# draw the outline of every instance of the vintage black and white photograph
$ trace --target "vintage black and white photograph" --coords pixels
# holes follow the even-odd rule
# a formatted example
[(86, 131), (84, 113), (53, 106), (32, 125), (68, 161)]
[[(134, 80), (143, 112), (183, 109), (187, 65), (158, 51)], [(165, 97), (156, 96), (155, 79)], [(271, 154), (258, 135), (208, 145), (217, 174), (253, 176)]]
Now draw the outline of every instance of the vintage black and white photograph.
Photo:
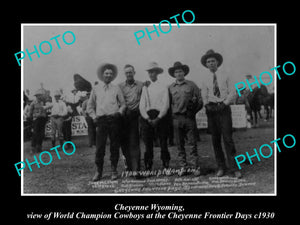
[(276, 150), (273, 142), (276, 138), (276, 53), (276, 24), (179, 24), (173, 23), (147, 24), (41, 24), (22, 23), (21, 28), (21, 50), (16, 56), (16, 66), (21, 65), (22, 83), (22, 120), (21, 135), (22, 139), (21, 162), (15, 164), (16, 172), (21, 178), (21, 195), (28, 195), (276, 195)]

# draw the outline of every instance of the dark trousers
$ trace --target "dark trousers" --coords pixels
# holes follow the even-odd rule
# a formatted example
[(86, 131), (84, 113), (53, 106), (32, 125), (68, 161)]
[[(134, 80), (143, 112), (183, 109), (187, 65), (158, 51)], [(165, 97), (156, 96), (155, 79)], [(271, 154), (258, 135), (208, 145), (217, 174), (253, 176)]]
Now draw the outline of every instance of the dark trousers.
[(174, 133), (175, 138), (178, 151), (178, 155), (179, 161), (180, 166), (186, 168), (187, 166), (186, 154), (185, 147), (185, 138), (187, 138), (189, 147), (190, 148), (191, 162), (193, 168), (197, 169), (199, 166), (199, 161), (197, 149), (197, 127), (195, 118), (190, 118), (185, 115), (173, 115), (173, 119)]
[(120, 127), (121, 119), (120, 117), (108, 116), (103, 116), (98, 118), (96, 132), (96, 148), (95, 163), (97, 167), (98, 173), (102, 174), (104, 160), (106, 144), (107, 139), (109, 136), (110, 142), (110, 155), (111, 167), (113, 171), (116, 171), (119, 158), (120, 138)]
[(142, 138), (145, 145), (144, 161), (145, 163), (146, 169), (151, 169), (153, 164), (153, 143), (156, 136), (156, 134), (159, 139), (161, 151), (161, 159), (163, 163), (168, 163), (170, 160), (170, 154), (169, 154), (167, 141), (168, 137), (168, 119), (165, 117), (159, 120), (157, 126), (153, 127), (148, 121), (141, 117), (141, 128)]
[(45, 136), (45, 126), (47, 122), (47, 117), (39, 117), (34, 120), (32, 125), (33, 131), (32, 135), (31, 146), (39, 149), (36, 149), (38, 152), (41, 151), (41, 147), (43, 140)]
[(89, 146), (95, 145), (96, 143), (96, 126), (93, 120), (90, 116), (86, 116), (85, 118), (88, 126), (88, 140)]
[(236, 156), (236, 151), (234, 143), (232, 136), (232, 121), (231, 110), (230, 106), (226, 106), (222, 111), (207, 112), (208, 124), (208, 129), (212, 136), (212, 142), (218, 169), (226, 169), (226, 163), (224, 154), (221, 143), (221, 137), (223, 137), (224, 145), (229, 168), (236, 171), (237, 166), (234, 160), (235, 154)]
[(72, 126), (71, 128), (72, 120), (72, 119), (68, 120), (65, 120), (63, 123), (63, 128), (62, 126), (64, 140), (67, 141), (71, 141), (72, 131)]
[(139, 171), (140, 169), (140, 151), (139, 130), (139, 114), (140, 113), (136, 112), (135, 115), (129, 116), (124, 116), (122, 119), (122, 126), (121, 131), (122, 129), (121, 142), (121, 148), (126, 160), (127, 168), (130, 171)]
[(28, 121), (24, 121), (23, 126), (24, 124), (24, 141), (27, 141), (31, 139), (32, 135), (32, 130), (31, 132), (32, 128), (32, 121), (30, 120), (26, 120)]

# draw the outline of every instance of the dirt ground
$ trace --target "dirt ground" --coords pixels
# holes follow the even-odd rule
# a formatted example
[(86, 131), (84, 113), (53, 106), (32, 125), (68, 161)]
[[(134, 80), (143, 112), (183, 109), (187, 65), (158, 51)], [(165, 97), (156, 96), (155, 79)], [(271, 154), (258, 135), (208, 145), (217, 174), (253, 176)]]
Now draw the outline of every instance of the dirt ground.
[[(274, 194), (274, 155), (268, 159), (261, 158), (260, 162), (255, 158), (253, 158), (253, 165), (243, 163), (241, 165), (242, 179), (235, 178), (232, 174), (228, 173), (223, 177), (219, 178), (215, 176), (216, 165), (211, 142), (211, 136), (204, 131), (200, 131), (201, 140), (198, 144), (198, 151), (200, 158), (201, 176), (195, 178), (192, 174), (182, 177), (178, 176), (178, 169), (177, 150), (175, 146), (170, 146), (169, 149), (171, 156), (170, 167), (171, 171), (163, 171), (160, 156), (160, 149), (155, 147), (154, 154), (154, 161), (153, 170), (151, 175), (140, 179), (135, 179), (124, 172), (124, 164), (121, 158), (118, 165), (119, 179), (115, 181), (110, 181), (110, 169), (109, 150), (107, 145), (105, 159), (103, 179), (97, 182), (91, 181), (96, 169), (94, 163), (95, 147), (91, 148), (87, 146), (88, 143), (87, 136), (75, 137), (72, 140), (76, 147), (76, 152), (72, 155), (66, 155), (59, 149), (61, 160), (58, 159), (55, 152), (51, 151), (54, 160), (48, 165), (41, 165), (39, 169), (36, 164), (32, 165), (32, 173), (27, 166), (24, 170), (23, 194), (105, 194), (109, 193), (114, 194), (145, 194), (149, 193), (162, 194), (232, 194)], [(258, 148), (263, 144), (270, 143), (274, 138), (274, 122), (260, 120), (260, 126), (257, 128), (243, 129), (235, 130), (233, 136), (237, 151), (237, 155), (253, 152), (253, 148)], [(27, 158), (29, 162), (34, 162), (33, 156), (30, 152), (30, 141), (24, 142), (24, 160)], [(48, 139), (43, 142), (43, 151), (49, 151), (51, 147), (51, 141)], [(141, 164), (143, 170), (143, 158), (144, 146), (141, 141), (141, 148), (142, 154)], [(50, 159), (45, 157), (45, 163)], [(187, 154), (189, 157), (189, 150), (187, 149)]]

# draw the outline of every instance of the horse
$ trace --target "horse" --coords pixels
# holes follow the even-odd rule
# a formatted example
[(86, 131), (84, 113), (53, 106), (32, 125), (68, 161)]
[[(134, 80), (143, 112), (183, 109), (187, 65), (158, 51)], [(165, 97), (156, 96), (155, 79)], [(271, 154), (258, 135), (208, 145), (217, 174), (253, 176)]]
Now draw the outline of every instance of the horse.
[[(270, 115), (269, 110), (269, 104), (271, 104), (272, 100), (272, 98), (274, 103), (274, 96), (272, 97), (269, 93), (265, 85), (261, 85), (259, 89), (259, 87), (255, 87), (252, 91), (253, 92), (249, 92), (247, 96), (247, 99), (249, 103), (249, 112), (251, 120), (252, 122), (253, 120), (253, 127), (258, 127), (258, 123), (257, 120), (259, 114), (260, 116), (261, 105), (265, 105), (264, 106), (267, 111), (267, 118), (268, 120)], [(253, 117), (254, 115), (254, 119)]]
[(272, 113), (274, 109), (274, 93), (269, 93), (271, 94), (267, 94), (269, 95), (261, 99), (262, 104), (264, 107), (266, 114), (265, 122), (266, 121), (268, 121), (271, 117), (272, 119)]

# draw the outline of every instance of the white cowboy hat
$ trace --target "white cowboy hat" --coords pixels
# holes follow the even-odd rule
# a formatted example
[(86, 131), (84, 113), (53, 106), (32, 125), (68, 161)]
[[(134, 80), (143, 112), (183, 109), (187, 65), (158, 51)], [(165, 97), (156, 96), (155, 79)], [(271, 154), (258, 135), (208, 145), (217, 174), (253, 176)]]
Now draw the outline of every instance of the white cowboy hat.
[(149, 63), (149, 64), (146, 70), (146, 71), (150, 71), (155, 70), (159, 73), (157, 74), (163, 73), (164, 70), (160, 67), (159, 67), (158, 63), (154, 62), (153, 62)]

